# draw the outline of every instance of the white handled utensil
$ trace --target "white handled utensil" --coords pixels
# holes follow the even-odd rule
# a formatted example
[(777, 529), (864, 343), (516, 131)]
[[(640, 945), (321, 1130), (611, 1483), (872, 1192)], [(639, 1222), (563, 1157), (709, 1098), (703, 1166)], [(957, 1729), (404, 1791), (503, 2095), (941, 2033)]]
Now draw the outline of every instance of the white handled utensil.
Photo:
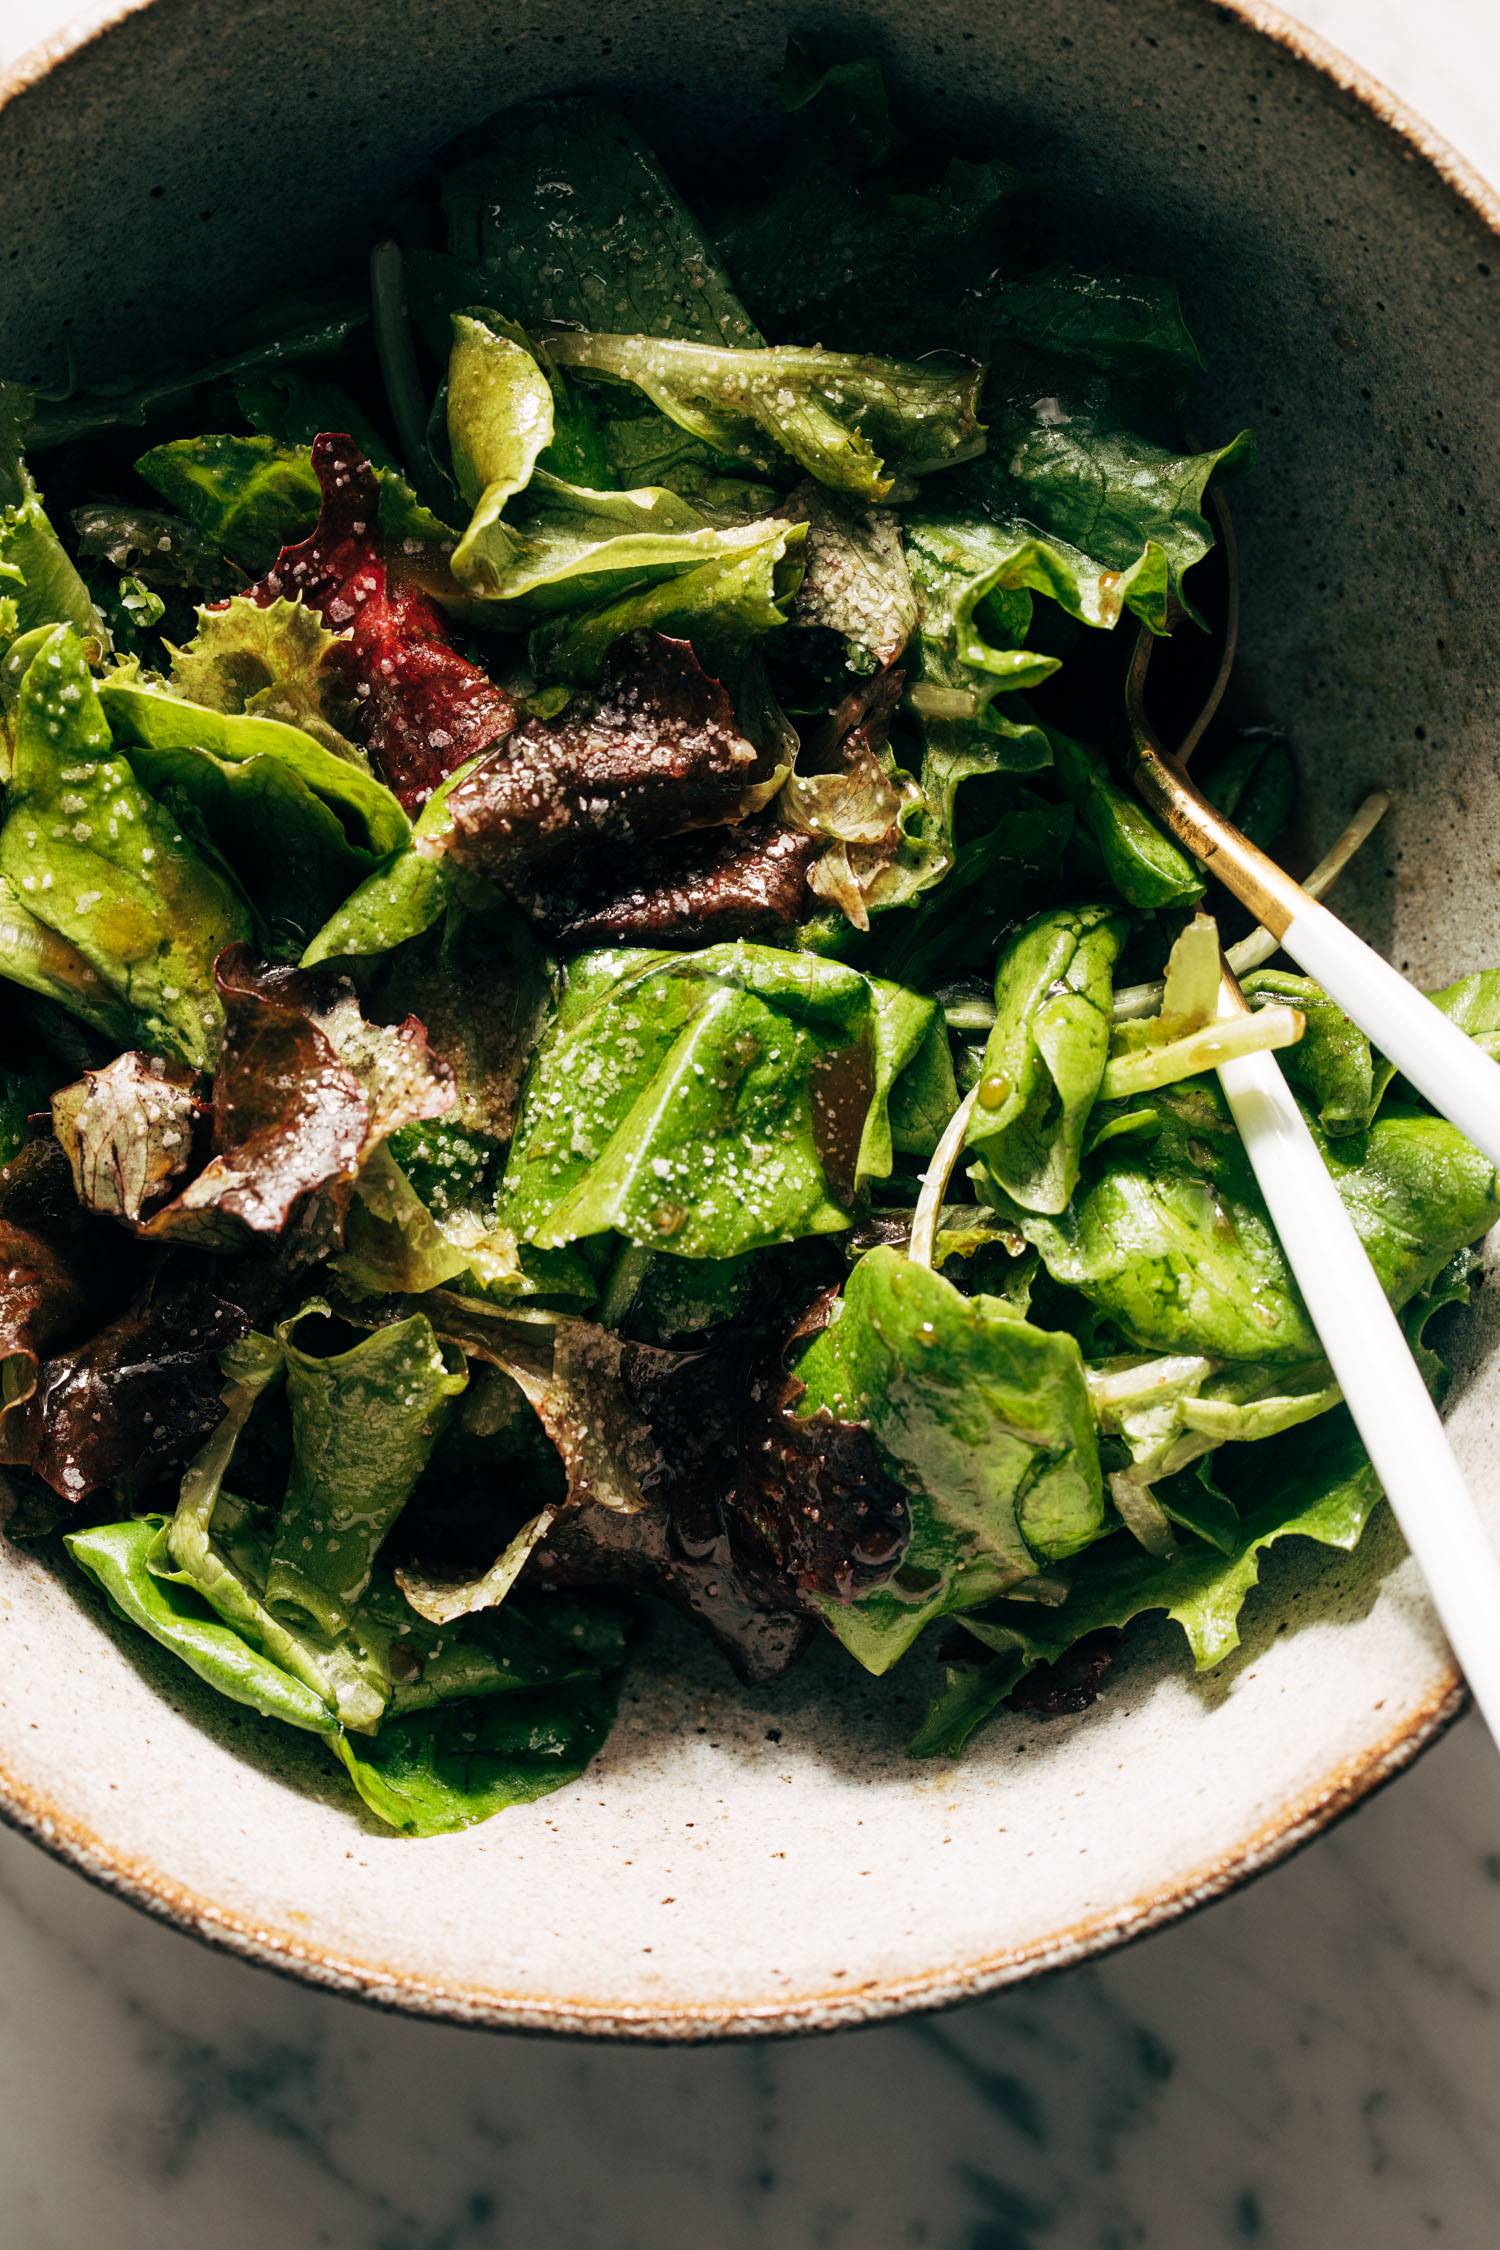
[[(1492, 1735), (1500, 1743), (1500, 1562), (1475, 1509), (1440, 1419), (1407, 1342), (1275, 1058), (1264, 1051), (1232, 1060), (1219, 1067), (1219, 1077), (1284, 1250), (1345, 1399), (1410, 1550), (1419, 1564), (1452, 1649)], [(1219, 1012), (1237, 1012), (1246, 1004), (1226, 972)]]
[(1211, 806), (1178, 760), (1169, 756), (1156, 741), (1145, 716), (1144, 686), (1151, 655), (1151, 635), (1141, 632), (1132, 664), (1127, 695), (1141, 792), (1178, 842), (1233, 893), (1422, 1094), (1500, 1168), (1500, 1067), (1406, 979)]

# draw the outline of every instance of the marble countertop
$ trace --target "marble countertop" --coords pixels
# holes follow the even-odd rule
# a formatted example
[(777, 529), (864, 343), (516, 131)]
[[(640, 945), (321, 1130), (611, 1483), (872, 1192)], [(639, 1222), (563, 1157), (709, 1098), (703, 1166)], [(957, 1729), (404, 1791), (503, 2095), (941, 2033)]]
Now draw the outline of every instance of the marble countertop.
[[(1188, 2244), (1314, 2250), (1344, 2239), (1366, 2250), (1483, 2250), (1500, 2232), (1500, 1761), (1468, 1721), (1393, 1789), (1251, 1890), (1109, 1960), (935, 2019), (802, 2044), (691, 2051), (607, 2049), (469, 2033), (382, 2017), (215, 1956), (97, 1892), (15, 1836), (0, 1832), (0, 2233), (4, 2250), (199, 2250), (480, 2250), (526, 2243), (578, 2250), (1047, 2250), (1175, 2250)], [(1493, 177), (1500, 177), (1500, 13), (1495, 0), (1305, 0), (1296, 12), (1383, 77)], [(68, 17), (67, 0), (6, 0), (0, 63)]]

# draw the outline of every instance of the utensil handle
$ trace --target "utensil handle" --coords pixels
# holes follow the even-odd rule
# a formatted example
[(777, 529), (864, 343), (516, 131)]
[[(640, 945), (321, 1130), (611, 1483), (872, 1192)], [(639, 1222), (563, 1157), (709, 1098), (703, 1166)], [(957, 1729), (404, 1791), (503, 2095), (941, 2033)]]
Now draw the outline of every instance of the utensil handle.
[(1440, 1113), (1446, 1116), (1500, 1168), (1500, 1067), (1411, 983), (1327, 909), (1310, 901), (1300, 907), (1280, 938), (1283, 949), (1315, 979)]
[[(1270, 1053), (1256, 1053), (1224, 1063), (1218, 1073), (1284, 1250), (1361, 1437), (1490, 1733), (1500, 1744), (1500, 1562), (1465, 1485), (1449, 1441), (1404, 1336), (1279, 1067)], [(1331, 975), (1307, 962), (1312, 973), (1334, 990)]]

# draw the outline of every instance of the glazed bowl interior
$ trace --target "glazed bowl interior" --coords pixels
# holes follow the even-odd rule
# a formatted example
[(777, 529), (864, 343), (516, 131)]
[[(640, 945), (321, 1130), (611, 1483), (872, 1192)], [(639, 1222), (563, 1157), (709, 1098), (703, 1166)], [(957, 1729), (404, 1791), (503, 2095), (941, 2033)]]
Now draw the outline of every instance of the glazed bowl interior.
[[(1435, 983), (1500, 958), (1500, 768), (1490, 572), (1479, 543), (1500, 499), (1499, 247), (1483, 192), (1249, 7), (883, 0), (823, 21), (765, 0), (730, 8), (660, 0), (458, 0), (415, 12), (402, 0), (322, 0), (311, 10), (230, 0), (155, 0), (21, 77), (0, 117), (10, 243), (0, 308), (0, 369), (28, 380), (115, 374), (271, 293), (323, 277), (448, 136), (509, 100), (581, 84), (616, 94), (669, 159), (730, 164), (769, 130), (787, 30), (883, 54), (941, 147), (997, 149), (1054, 185), (1078, 257), (1178, 276), (1211, 368), (1196, 418), (1206, 434), (1256, 427), (1262, 464), (1236, 495), (1245, 568), (1244, 697), (1289, 730), (1304, 775), (1306, 840), (1329, 838), (1371, 782), (1394, 788), (1399, 809), (1343, 895), (1350, 914), (1414, 976)], [(980, 1990), (1147, 1927), (1268, 1863), (1416, 1752), (1457, 1708), (1457, 1680), (1411, 1567), (1383, 1516), (1354, 1559), (1285, 1546), (1269, 1559), (1237, 1659), (1195, 1681), (1172, 1628), (1134, 1634), (1103, 1701), (1076, 1719), (1004, 1718), (958, 1766), (909, 1762), (900, 1678), (880, 1694), (830, 1648), (773, 1690), (750, 1693), (685, 1635), (664, 1630), (634, 1672), (615, 1736), (581, 1785), (460, 1837), (416, 1844), (365, 1824), (314, 1748), (224, 1706), (31, 1556), (0, 1555), (0, 1800), (49, 1844), (134, 1898), (254, 1956), (397, 2004), (491, 2022), (667, 2036), (828, 2025)], [(1461, 1333), (1450, 1426), (1475, 1489), (1500, 1533), (1497, 1324), (1484, 1290)]]

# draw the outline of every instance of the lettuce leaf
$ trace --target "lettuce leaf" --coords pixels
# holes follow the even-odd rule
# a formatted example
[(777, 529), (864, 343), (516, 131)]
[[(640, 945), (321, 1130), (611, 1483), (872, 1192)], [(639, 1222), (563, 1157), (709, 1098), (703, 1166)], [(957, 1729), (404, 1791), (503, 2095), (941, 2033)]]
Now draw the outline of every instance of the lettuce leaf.
[(441, 1345), (422, 1314), (380, 1327), (346, 1350), (322, 1355), (296, 1343), (297, 1332), (309, 1317), (328, 1313), (326, 1304), (315, 1300), (278, 1328), (292, 1423), (294, 1466), (268, 1561), (265, 1599), (272, 1610), (289, 1623), (333, 1638), (350, 1624), (355, 1606), (369, 1585), (377, 1552), (433, 1453), (449, 1403), (468, 1382), (462, 1355)]
[(257, 330), (208, 360), (168, 366), (145, 379), (131, 377), (112, 384), (71, 391), (63, 398), (37, 398), (33, 404), (32, 441), (35, 447), (68, 445), (105, 431), (144, 426), (153, 417), (214, 385), (284, 371), (304, 361), (333, 357), (368, 318), (362, 305), (333, 305), (275, 308), (267, 333), (257, 321)]
[[(1037, 1249), (1054, 1279), (1080, 1291), (1138, 1348), (1286, 1365), (1317, 1358), (1319, 1346), (1223, 1101), (1212, 1081), (1194, 1079), (1094, 1114), (1094, 1147), (1071, 1205), (1053, 1216), (1024, 1208), (980, 1175), (980, 1190)], [(1500, 1218), (1500, 1184), (1490, 1163), (1447, 1121), (1406, 1105), (1388, 1103), (1364, 1135), (1330, 1142), (1312, 1122), (1325, 1162), (1389, 1299), (1399, 1307), (1434, 1278), (1458, 1250), (1478, 1239)]]
[(22, 452), (22, 438), (32, 402), (0, 383), (0, 648), (17, 636), (45, 626), (69, 625), (83, 638), (107, 649), (110, 643), (109, 631), (86, 585), (52, 525)]
[(337, 1719), (324, 1697), (274, 1659), (262, 1653), (238, 1629), (223, 1620), (190, 1583), (152, 1568), (152, 1557), (161, 1558), (168, 1518), (149, 1515), (66, 1534), (63, 1541), (73, 1560), (101, 1587), (117, 1614), (169, 1650), (214, 1690), (268, 1718), (332, 1739), (337, 1734)]
[(578, 609), (604, 603), (705, 564), (762, 552), (770, 541), (781, 539), (783, 552), (798, 542), (797, 527), (761, 519), (723, 523), (711, 519), (701, 507), (665, 488), (648, 486), (626, 491), (588, 490), (538, 468), (504, 515), (470, 527), (454, 557), (465, 591), (501, 611), (496, 622), (529, 622), (561, 609)]
[(458, 1833), (514, 1805), (531, 1802), (579, 1778), (603, 1744), (613, 1723), (618, 1697), (618, 1676), (597, 1674), (546, 1691), (454, 1703), (384, 1725), (372, 1740), (337, 1737), (334, 1746), (366, 1806), (390, 1825), (411, 1836), (428, 1837)]
[(217, 1050), (223, 1020), (212, 965), (224, 947), (249, 935), (245, 909), (222, 876), (188, 845), (172, 816), (139, 784), (126, 757), (117, 751), (77, 633), (63, 625), (49, 635), (30, 664), (21, 685), (13, 776), (0, 843), (0, 878), (33, 917), (69, 943), (132, 1014), (146, 1045), (196, 1068), (208, 1068)]
[(801, 555), (804, 525), (771, 520), (743, 527), (746, 536), (729, 550), (643, 588), (624, 591), (584, 611), (559, 617), (537, 628), (529, 638), (532, 666), (544, 677), (587, 682), (598, 681), (613, 645), (625, 634), (650, 630), (689, 640), (704, 663), (719, 674), (737, 673), (755, 639), (784, 625), (802, 574)]
[(1301, 1537), (1347, 1553), (1356, 1547), (1381, 1497), (1380, 1487), (1346, 1412), (1340, 1411), (1257, 1456), (1259, 1488), (1275, 1496), (1245, 1510), (1230, 1554), (1196, 1544), (1162, 1561), (1122, 1537), (1106, 1541), (1073, 1569), (1067, 1600), (1057, 1609), (1010, 1603), (966, 1621), (966, 1628), (996, 1655), (979, 1671), (949, 1669), (946, 1688), (935, 1700), (911, 1746), (916, 1756), (955, 1756), (1034, 1664), (1056, 1662), (1087, 1635), (1121, 1629), (1141, 1616), (1163, 1612), (1183, 1629), (1197, 1669), (1216, 1666), (1239, 1646), (1239, 1618), (1244, 1602), (1257, 1583), (1263, 1555), (1283, 1537)]
[(891, 1100), (908, 1068), (946, 1065), (946, 1040), (937, 1004), (833, 962), (746, 943), (713, 946), (682, 956), (630, 949), (583, 955), (570, 965), (560, 1007), (534, 1058), (507, 1167), (502, 1215), (524, 1240), (553, 1247), (612, 1230), (643, 1246), (694, 1258), (723, 1256), (848, 1226), (861, 1181), (888, 1173), (894, 1160)]
[(265, 604), (238, 593), (226, 601), (197, 610), (197, 631), (185, 646), (171, 648), (171, 687), (184, 701), (213, 711), (269, 719), (295, 728), (347, 763), (368, 771), (368, 760), (337, 721), (347, 720), (348, 693), (338, 671), (339, 636), (329, 631), (316, 612), (304, 604), (281, 599)]
[(1109, 1053), (1112, 970), (1126, 932), (1122, 918), (1103, 907), (1055, 908), (1030, 922), (1006, 945), (995, 968), (996, 1019), (986, 1045), (976, 1104), (971, 1114), (964, 1145), (977, 1151), (988, 1174), (1014, 1203), (1036, 1213), (1065, 1212), (1078, 1180), (1086, 1126), (1100, 1089)]
[(837, 1316), (797, 1362), (795, 1372), (806, 1388), (797, 1411), (867, 1424), (911, 1493), (911, 1539), (893, 1580), (848, 1604), (824, 1603), (824, 1619), (851, 1654), (872, 1673), (887, 1671), (934, 1617), (985, 1602), (1035, 1572), (1038, 1563), (1072, 1555), (1096, 1537), (1103, 1520), (1102, 1482), (1082, 1359), (1074, 1338), (1036, 1328), (995, 1297), (969, 1296), (892, 1248), (869, 1251), (853, 1268)]
[(406, 1125), (445, 1114), (456, 1101), (451, 1073), (428, 1050), (424, 1029), (412, 1019), (396, 1026), (368, 1023), (349, 989), (323, 984), (290, 967), (261, 971), (237, 948), (226, 950), (214, 967), (226, 1025), (208, 1118), (211, 1153), (202, 1163), (194, 1129), (199, 1109), (190, 1083), (149, 1057), (127, 1054), (54, 1097), (53, 1125), (87, 1207), (121, 1220), (148, 1239), (223, 1251), (245, 1249), (259, 1237), (286, 1235), (317, 1195), (327, 1224), (347, 1205), (352, 1184), (380, 1143)]
[(1176, 283), (1112, 269), (1083, 270), (1063, 260), (1033, 272), (992, 280), (984, 290), (981, 315), (992, 353), (997, 344), (1019, 344), (1046, 356), (1084, 363), (1106, 373), (1178, 381), (1195, 377), (1206, 365), (1187, 327)]
[(484, 274), (487, 300), (530, 333), (566, 323), (611, 332), (680, 337), (737, 347), (760, 341), (708, 238), (677, 197), (656, 160), (623, 118), (598, 102), (578, 98), (534, 103), (505, 111), (462, 143), (440, 186), (452, 254)]
[(899, 481), (971, 458), (985, 443), (977, 409), (980, 369), (935, 361), (903, 362), (786, 345), (739, 349), (646, 336), (568, 332), (551, 339), (550, 355), (563, 367), (638, 387), (662, 413), (721, 454), (773, 475), (790, 460), (823, 485), (872, 501), (887, 499)]
[(254, 575), (269, 568), (283, 547), (308, 532), (317, 519), (320, 497), (308, 449), (279, 443), (268, 436), (208, 435), (167, 441), (144, 454), (135, 464), (137, 473), (217, 549)]
[(521, 334), (491, 315), (471, 312), (453, 315), (453, 346), (448, 365), (446, 414), (455, 478), (472, 515), (451, 559), (456, 576), (466, 581), (479, 574), (488, 541), (505, 553), (514, 539), (496, 528), (507, 503), (527, 485), (540, 457), (554, 438), (555, 425), (552, 388)]
[(304, 968), (384, 953), (426, 932), (442, 919), (452, 894), (452, 871), (441, 849), (453, 827), (450, 799), (482, 762), (476, 758), (459, 767), (432, 792), (400, 846), (354, 892), (315, 935), (301, 957)]
[(102, 678), (97, 693), (112, 733), (150, 787), (159, 788), (167, 778), (190, 788), (195, 754), (226, 773), (243, 764), (269, 761), (297, 780), (336, 817), (353, 850), (369, 858), (386, 856), (404, 846), (412, 827), (395, 796), (370, 773), (361, 755), (341, 754), (297, 725), (261, 712), (210, 709), (122, 670)]

